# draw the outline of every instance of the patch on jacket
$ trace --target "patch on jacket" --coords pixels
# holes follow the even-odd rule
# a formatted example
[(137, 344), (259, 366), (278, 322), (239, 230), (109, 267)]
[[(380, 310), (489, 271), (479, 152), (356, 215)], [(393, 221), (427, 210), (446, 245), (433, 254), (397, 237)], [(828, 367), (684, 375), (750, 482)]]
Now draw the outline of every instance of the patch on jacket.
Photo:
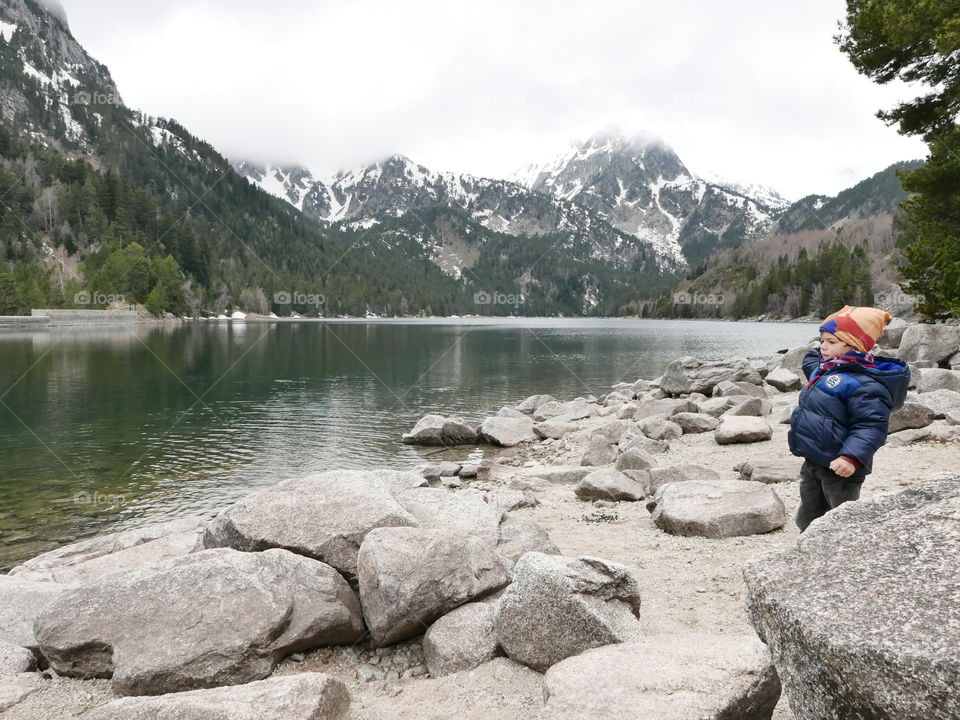
[(817, 383), (817, 387), (826, 394), (835, 397), (845, 400), (861, 385), (863, 380), (849, 373), (834, 373), (824, 377)]
[(840, 384), (841, 380), (839, 375), (834, 374), (827, 377), (825, 383), (828, 388), (836, 388)]

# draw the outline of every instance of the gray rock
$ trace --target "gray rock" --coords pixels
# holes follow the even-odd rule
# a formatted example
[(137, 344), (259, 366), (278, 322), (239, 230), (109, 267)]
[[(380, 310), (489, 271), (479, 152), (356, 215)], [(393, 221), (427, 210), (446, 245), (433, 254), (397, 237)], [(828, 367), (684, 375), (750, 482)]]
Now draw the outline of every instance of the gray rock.
[(519, 509), (539, 506), (541, 503), (531, 492), (513, 489), (497, 489), (486, 494), (486, 501), (500, 512), (503, 513), (511, 512)]
[(629, 470), (648, 470), (657, 465), (656, 459), (650, 454), (636, 447), (631, 447), (618, 457), (615, 465), (615, 469), (622, 472)]
[(666, 453), (670, 448), (670, 444), (665, 441), (650, 439), (641, 433), (638, 437), (631, 439), (628, 443), (620, 445), (620, 450), (625, 454), (633, 450), (638, 450), (646, 454), (653, 455)]
[(582, 457), (580, 465), (593, 467), (611, 464), (616, 461), (618, 454), (618, 449), (616, 445), (610, 442), (602, 435), (592, 436), (587, 450)]
[(540, 439), (533, 429), (534, 423), (529, 417), (519, 418), (489, 417), (483, 421), (478, 431), (481, 440), (500, 447), (512, 447), (525, 442), (534, 442)]
[(669, 417), (674, 414), (681, 412), (695, 412), (697, 409), (696, 405), (692, 400), (681, 398), (661, 398), (646, 401), (639, 406), (632, 416), (635, 421), (639, 421), (645, 418), (656, 417)]
[(947, 390), (955, 392), (960, 392), (960, 371), (936, 368), (932, 369), (924, 369), (920, 371), (918, 380), (917, 389), (920, 393), (926, 393), (938, 390)]
[(271, 678), (242, 685), (174, 693), (156, 697), (123, 698), (96, 709), (84, 716), (85, 720), (338, 720), (346, 716), (350, 703), (349, 693), (342, 681), (326, 674), (309, 672)]
[(663, 486), (672, 483), (694, 481), (720, 481), (721, 477), (718, 472), (713, 469), (693, 464), (683, 464), (665, 467), (657, 467), (650, 469), (648, 480), (644, 487), (646, 496), (652, 496)]
[(84, 679), (112, 677), (113, 690), (121, 695), (156, 694), (249, 682), (267, 677), (285, 654), (316, 647), (357, 642), (364, 631), (358, 599), (344, 579), (329, 565), (279, 549), (256, 553), (218, 548), (175, 559), (166, 567), (142, 569), (108, 575), (65, 593), (44, 608), (34, 626), (40, 650), (58, 674)]
[(430, 675), (434, 678), (472, 669), (497, 657), (498, 648), (493, 621), (493, 606), (485, 603), (468, 603), (455, 609), (432, 624), (424, 635), (423, 644), (424, 659)]
[(600, 435), (605, 438), (608, 443), (618, 444), (620, 439), (625, 429), (632, 424), (625, 420), (614, 420), (603, 425), (593, 431), (592, 436)]
[(542, 422), (550, 419), (562, 413), (561, 404), (559, 401), (554, 400), (552, 401), (548, 401), (537, 407), (537, 408), (532, 414), (533, 421)]
[(24, 647), (14, 645), (4, 641), (0, 641), (0, 677), (4, 677), (33, 671), (37, 668), (36, 658), (30, 650)]
[[(903, 491), (845, 504), (813, 522), (794, 548), (782, 553), (769, 553), (755, 558), (745, 567), (749, 614), (759, 635), (767, 641), (790, 704), (799, 720), (820, 720), (861, 717), (873, 720), (953, 720), (960, 717), (960, 634), (957, 559), (960, 555), (960, 476), (926, 483)], [(843, 548), (843, 562), (837, 562), (838, 548)]]
[(519, 561), (514, 570), (514, 580), (497, 604), (494, 617), (496, 636), (500, 645), (512, 660), (542, 671), (566, 658), (591, 648), (635, 639), (640, 633), (639, 621), (640, 596), (636, 581), (625, 566), (596, 558), (567, 558), (528, 552)]
[(33, 628), (36, 617), (46, 606), (70, 590), (72, 586), (52, 582), (27, 580), (11, 575), (0, 575), (0, 640), (15, 646), (25, 647), (36, 653), (38, 647)]
[(738, 404), (738, 397), (712, 397), (696, 403), (697, 412), (718, 418), (724, 413)]
[(534, 425), (533, 430), (538, 437), (542, 439), (560, 439), (569, 433), (577, 429), (575, 424), (552, 421), (544, 421)]
[(745, 382), (736, 382), (724, 381), (716, 386), (713, 391), (713, 397), (723, 397), (743, 395), (762, 398), (764, 399), (768, 396), (762, 385)]
[(402, 506), (418, 521), (412, 525), (425, 528), (444, 529), (475, 537), (492, 546), (496, 544), (498, 529), (503, 513), (501, 509), (487, 502), (484, 493), (474, 490), (467, 490), (456, 492), (438, 488), (417, 488), (400, 492), (397, 497)]
[(402, 436), (402, 441), (407, 444), (434, 446), (449, 446), (465, 444), (475, 444), (478, 440), (477, 433), (475, 429), (458, 418), (448, 418), (435, 414), (425, 416), (419, 420), (411, 431)]
[(467, 479), (475, 478), (478, 476), (479, 468), (478, 464), (468, 463), (461, 466), (459, 477)]
[(723, 413), (720, 417), (740, 416), (751, 416), (758, 417), (764, 414), (765, 407), (764, 403), (770, 403), (767, 400), (756, 397), (743, 398), (743, 396), (734, 396), (735, 399), (741, 399), (732, 407)]
[(787, 406), (783, 408), (778, 412), (780, 413), (778, 417), (779, 423), (777, 424), (790, 424), (792, 417), (792, 413), (797, 408), (796, 404), (791, 406)]
[(172, 558), (183, 556), (197, 550), (207, 520), (200, 518), (188, 518), (101, 536), (65, 546), (38, 556), (12, 569), (9, 574), (25, 580), (76, 584), (93, 580), (110, 573), (160, 564)]
[(4, 713), (27, 698), (27, 697), (46, 686), (42, 676), (34, 672), (30, 672), (0, 677), (0, 713)]
[(937, 419), (945, 419), (951, 424), (960, 424), (960, 392), (955, 392), (947, 390), (935, 390), (923, 394), (917, 398), (917, 402), (927, 407), (934, 412)]
[(899, 358), (908, 362), (925, 361), (936, 363), (946, 360), (958, 352), (960, 345), (960, 326), (956, 326), (937, 324), (915, 324), (907, 327), (902, 336), (898, 353)]
[(899, 348), (904, 333), (909, 324), (901, 318), (894, 317), (887, 325), (878, 341), (881, 346), (892, 348)]
[(428, 481), (439, 481), (440, 477), (440, 463), (428, 463), (418, 467), (416, 472)]
[(719, 423), (717, 419), (711, 415), (704, 413), (695, 413), (683, 412), (671, 416), (671, 421), (679, 425), (685, 434), (690, 434), (707, 432), (715, 430)]
[(742, 481), (690, 481), (663, 485), (646, 507), (651, 510), (653, 523), (666, 532), (676, 535), (719, 538), (767, 533), (785, 525), (785, 508), (782, 501), (772, 488), (762, 483)]
[(936, 413), (924, 404), (916, 402), (905, 402), (902, 407), (891, 413), (888, 428), (888, 433), (895, 433), (902, 430), (922, 428), (932, 423), (936, 417)]
[(904, 430), (888, 435), (886, 446), (891, 447), (904, 447), (918, 442), (927, 441), (950, 442), (956, 438), (960, 438), (960, 427), (945, 427), (932, 425), (925, 428)]
[(616, 469), (608, 468), (593, 472), (578, 483), (574, 488), (574, 492), (579, 499), (588, 500), (601, 499), (635, 501), (642, 499), (645, 495), (644, 488), (637, 482)]
[(715, 432), (715, 439), (718, 444), (749, 443), (769, 440), (772, 436), (772, 429), (768, 422), (760, 417), (744, 416), (732, 416), (726, 415), (721, 418), (721, 422)]
[(819, 344), (818, 340), (813, 340), (805, 345), (791, 349), (780, 357), (779, 363), (779, 367), (783, 368), (802, 378), (804, 377), (802, 366), (802, 359), (809, 350), (816, 348)]
[(690, 634), (670, 634), (592, 649), (556, 664), (544, 676), (545, 717), (554, 720), (620, 720), (627, 718), (649, 718), (659, 720), (770, 720), (780, 695), (780, 684), (767, 647), (754, 636)]
[(461, 488), (463, 484), (462, 480), (458, 477), (454, 476), (449, 476), (441, 478), (441, 484), (443, 488), (452, 489), (457, 489)]
[(768, 461), (747, 461), (742, 463), (739, 468), (741, 479), (747, 481), (759, 482), (767, 484), (773, 484), (799, 480), (800, 476), (800, 470), (803, 460), (799, 458), (785, 458), (780, 460)]
[(499, 417), (515, 418), (516, 419), (529, 420), (528, 415), (514, 408), (504, 406), (499, 409), (496, 415)]
[(421, 480), (416, 474), (384, 470), (367, 471), (336, 470), (284, 481), (272, 487), (248, 495), (222, 512), (209, 525), (203, 540), (206, 547), (231, 547), (238, 550), (252, 552), (275, 548), (282, 548), (329, 564), (350, 579), (355, 578), (357, 553), (365, 535), (374, 528), (406, 525), (417, 526), (419, 521), (395, 498), (396, 488), (415, 485)]
[(617, 411), (617, 419), (632, 419), (638, 409), (641, 405), (641, 402), (633, 401), (622, 405)]
[(696, 392), (709, 394), (718, 383), (725, 381), (745, 381), (758, 384), (762, 382), (762, 378), (746, 359), (740, 357), (717, 361), (702, 361), (690, 356), (686, 356), (677, 359), (668, 365), (660, 382), (660, 387), (664, 392), (674, 395)]
[(639, 429), (649, 438), (654, 440), (667, 441), (678, 439), (683, 433), (682, 427), (678, 424), (660, 417), (648, 417), (638, 423)]
[(802, 385), (802, 381), (801, 377), (794, 373), (781, 367), (774, 370), (767, 374), (765, 381), (770, 385), (782, 392), (787, 392), (800, 389)]
[(552, 395), (544, 394), (538, 394), (527, 398), (516, 406), (517, 410), (525, 414), (532, 415), (538, 409), (545, 404), (551, 402), (558, 402)]
[(452, 477), (458, 475), (462, 466), (458, 463), (450, 461), (442, 461), (439, 465), (439, 469), (440, 477)]
[(397, 527), (375, 529), (369, 533), (362, 544), (358, 558), (358, 575), (360, 599), (367, 626), (375, 644), (381, 647), (424, 632), (433, 621), (458, 606), (496, 591), (509, 582), (509, 562), (478, 538), (445, 529)]
[(955, 371), (960, 370), (960, 352), (959, 352), (952, 356), (946, 361), (949, 365), (951, 369)]
[(593, 471), (593, 467), (585, 466), (542, 466), (528, 469), (525, 473), (528, 477), (536, 477), (551, 483), (560, 484), (574, 484)]
[(511, 515), (507, 515), (499, 527), (499, 540), (495, 550), (514, 565), (526, 552), (536, 552), (551, 555), (561, 555), (560, 551), (547, 532), (537, 523), (529, 519)]
[(602, 409), (596, 402), (583, 398), (579, 398), (575, 400), (560, 404), (558, 413), (552, 418), (557, 422), (572, 422), (592, 417), (599, 415)]

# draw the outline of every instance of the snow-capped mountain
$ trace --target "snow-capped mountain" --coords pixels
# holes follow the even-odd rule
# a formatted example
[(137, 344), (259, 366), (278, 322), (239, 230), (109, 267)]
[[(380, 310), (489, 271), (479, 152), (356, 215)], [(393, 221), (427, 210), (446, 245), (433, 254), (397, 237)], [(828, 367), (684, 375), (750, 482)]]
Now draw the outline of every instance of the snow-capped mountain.
[(519, 236), (572, 232), (596, 236), (595, 255), (612, 255), (626, 265), (633, 261), (639, 248), (653, 250), (663, 271), (693, 265), (715, 249), (762, 237), (789, 203), (773, 191), (705, 180), (690, 173), (673, 150), (653, 136), (625, 137), (607, 130), (572, 148), (551, 162), (528, 167), (505, 180), (431, 171), (401, 155), (326, 179), (317, 178), (306, 168), (291, 166), (264, 167), (245, 161), (235, 162), (235, 168), (262, 189), (293, 204), (309, 216), (329, 223), (362, 223), (365, 228), (385, 217), (400, 217), (409, 211), (440, 207), (457, 207), (488, 230)]
[(628, 138), (615, 131), (605, 130), (574, 146), (551, 162), (525, 167), (512, 177), (531, 189), (571, 201), (595, 211), (599, 216), (621, 231), (649, 241), (661, 252), (693, 265), (715, 249), (762, 237), (790, 203), (772, 190), (755, 186), (750, 188), (694, 176), (665, 142), (655, 136), (643, 134)]

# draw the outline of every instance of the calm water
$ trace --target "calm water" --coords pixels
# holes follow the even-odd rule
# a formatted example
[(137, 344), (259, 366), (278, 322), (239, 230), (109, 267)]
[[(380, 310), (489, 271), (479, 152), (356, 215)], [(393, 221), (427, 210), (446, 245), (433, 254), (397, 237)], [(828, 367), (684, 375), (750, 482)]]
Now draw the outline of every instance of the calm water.
[[(416, 321), (264, 323), (209, 323), (173, 327), (89, 328), (37, 331), (0, 331), (0, 569), (74, 539), (154, 521), (215, 511), (250, 491), (289, 477), (334, 468), (413, 467), (433, 451), (401, 445), (399, 437), (425, 413), (457, 414), (474, 422), (533, 393), (547, 392), (562, 398), (605, 393), (614, 382), (657, 377), (668, 363), (684, 353), (710, 359), (739, 354), (757, 358), (799, 344), (815, 334), (815, 325), (618, 320), (481, 319)], [(480, 457), (481, 451), (464, 448), (458, 455)]]

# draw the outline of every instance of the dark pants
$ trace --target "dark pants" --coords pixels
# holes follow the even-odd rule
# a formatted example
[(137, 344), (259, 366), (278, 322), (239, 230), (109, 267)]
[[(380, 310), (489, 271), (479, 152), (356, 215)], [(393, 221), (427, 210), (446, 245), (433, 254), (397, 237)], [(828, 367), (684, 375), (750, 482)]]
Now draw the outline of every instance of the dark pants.
[(812, 521), (820, 517), (845, 502), (858, 499), (865, 474), (861, 469), (848, 478), (841, 477), (831, 470), (805, 460), (801, 468), (800, 494), (801, 502), (795, 522), (803, 533)]

